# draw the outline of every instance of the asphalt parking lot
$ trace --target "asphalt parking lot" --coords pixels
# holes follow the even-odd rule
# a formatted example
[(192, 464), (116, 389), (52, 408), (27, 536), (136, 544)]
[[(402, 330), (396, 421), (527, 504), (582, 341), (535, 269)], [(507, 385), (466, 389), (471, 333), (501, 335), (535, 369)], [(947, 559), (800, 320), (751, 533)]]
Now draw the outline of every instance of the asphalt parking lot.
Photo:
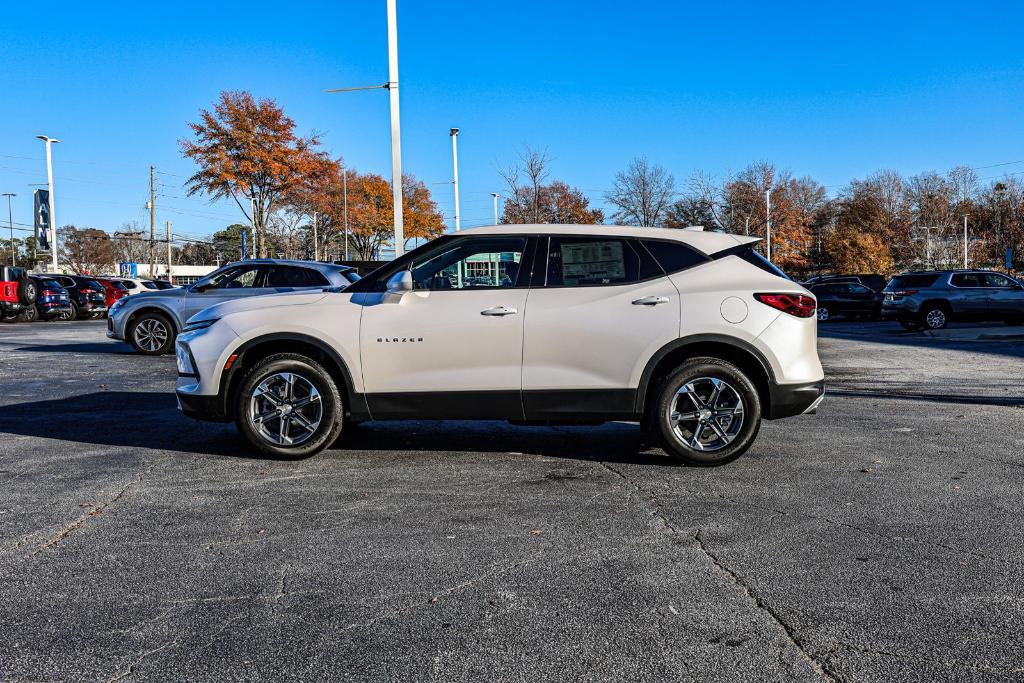
[(200, 424), (179, 416), (173, 399), (174, 359), (140, 357), (103, 337), (104, 321), (0, 326), (0, 677), (4, 680), (228, 680), (295, 679), (493, 681), (641, 680), (844, 681), (1024, 680), (1024, 340), (944, 340), (901, 331), (895, 324), (833, 323), (822, 326), (821, 350), (830, 394), (817, 415), (765, 424), (751, 453), (721, 469), (676, 467), (660, 450), (645, 446), (633, 426), (515, 428), (499, 422), (364, 424), (323, 455), (297, 464), (260, 459), (247, 450), (230, 425)]

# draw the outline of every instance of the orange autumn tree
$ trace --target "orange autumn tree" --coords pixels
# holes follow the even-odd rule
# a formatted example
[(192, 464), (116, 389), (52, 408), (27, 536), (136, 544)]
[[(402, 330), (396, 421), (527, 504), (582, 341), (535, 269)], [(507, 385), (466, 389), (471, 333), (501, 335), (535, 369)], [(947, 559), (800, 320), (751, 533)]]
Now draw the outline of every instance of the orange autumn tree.
[[(200, 121), (189, 124), (195, 139), (179, 141), (182, 153), (198, 165), (199, 170), (186, 181), (188, 195), (205, 194), (214, 199), (232, 199), (255, 227), (257, 255), (266, 256), (266, 225), (271, 214), (282, 203), (283, 197), (295, 187), (331, 173), (337, 166), (326, 153), (318, 149), (320, 141), (316, 134), (301, 138), (295, 133), (296, 124), (273, 99), (256, 100), (250, 93), (243, 91), (223, 91), (212, 110), (200, 110)], [(251, 211), (249, 197), (254, 199), (255, 211)]]
[[(356, 258), (363, 260), (377, 260), (384, 245), (392, 241), (394, 232), (393, 200), (390, 182), (378, 174), (362, 174), (349, 169), (347, 176), (349, 247)], [(344, 183), (340, 165), (327, 174), (313, 177), (288, 197), (294, 208), (308, 214), (318, 213), (317, 225), (325, 243), (333, 241), (340, 245), (344, 239), (345, 199)], [(445, 232), (442, 216), (427, 187), (412, 175), (403, 174), (403, 219), (405, 240), (434, 238)]]

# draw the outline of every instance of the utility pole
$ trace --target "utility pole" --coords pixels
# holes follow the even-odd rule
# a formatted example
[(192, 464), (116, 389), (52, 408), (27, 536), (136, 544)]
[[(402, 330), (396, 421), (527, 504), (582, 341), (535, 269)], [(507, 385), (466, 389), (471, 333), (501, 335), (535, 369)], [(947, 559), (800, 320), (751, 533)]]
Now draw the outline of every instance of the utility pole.
[(493, 219), (494, 225), (498, 225), (499, 218), (498, 217), (498, 206), (499, 194), (495, 192), (492, 193), (493, 207)]
[(48, 185), (49, 233), (50, 231), (51, 265), (54, 273), (58, 272), (58, 256), (57, 231), (54, 207), (55, 206), (53, 186), (52, 157), (51, 150), (52, 144), (61, 141), (42, 135), (35, 136), (44, 141), (46, 150)]
[(400, 129), (398, 58), (397, 31), (397, 17), (396, 0), (386, 0), (387, 12), (389, 74), (388, 84), (390, 105), (392, 164), (393, 210), (394, 220), (394, 253), (396, 258), (404, 254), (404, 232)]
[(167, 267), (167, 275), (169, 283), (173, 284), (172, 267), (172, 253), (171, 230), (171, 222), (167, 220), (165, 224), (166, 234)]
[(349, 235), (348, 212), (347, 178), (347, 169), (343, 169), (343, 199), (344, 245), (345, 260), (349, 261)]
[(155, 168), (152, 164), (150, 167), (150, 199), (148, 207), (150, 211), (150, 241), (149, 245), (150, 259), (150, 265), (148, 277), (155, 278)]
[(969, 269), (968, 260), (968, 216), (964, 214), (964, 269)]
[(9, 213), (10, 241), (11, 255), (11, 263), (12, 267), (16, 265), (16, 249), (14, 239), (14, 233), (12, 211), (11, 204), (12, 198), (17, 195), (14, 193), (5, 193), (2, 195), (8, 197)]
[(453, 166), (454, 188), (454, 228), (456, 232), (460, 231), (460, 205), (459, 192), (458, 169), (458, 158), (457, 141), (459, 133), (459, 128), (450, 128), (450, 134), (452, 141)]
[(772, 257), (771, 253), (772, 247), (771, 227), (770, 216), (770, 189), (765, 191), (766, 209), (766, 250), (767, 260), (771, 263)]
[(318, 212), (314, 211), (312, 216), (313, 238), (313, 260), (318, 262), (319, 258), (318, 238), (317, 227), (317, 213)]

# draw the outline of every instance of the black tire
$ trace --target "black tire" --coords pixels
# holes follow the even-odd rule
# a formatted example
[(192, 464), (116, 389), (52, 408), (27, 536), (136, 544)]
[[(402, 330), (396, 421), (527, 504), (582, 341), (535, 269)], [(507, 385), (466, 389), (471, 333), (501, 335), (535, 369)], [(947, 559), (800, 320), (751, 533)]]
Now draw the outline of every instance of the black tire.
[(50, 320), (56, 320), (67, 321), (77, 319), (77, 305), (73, 302), (71, 302), (71, 310), (59, 313), (59, 314)]
[[(666, 452), (688, 465), (701, 466), (716, 466), (731, 462), (747, 451), (755, 439), (761, 423), (761, 407), (758, 391), (743, 371), (729, 362), (714, 357), (698, 357), (687, 361), (672, 371), (661, 381), (652, 408), (654, 412), (649, 421)], [(723, 409), (730, 404), (741, 407), (742, 420), (737, 427), (733, 416), (717, 415), (678, 421), (678, 433), (672, 417), (679, 407), (676, 402), (686, 400), (689, 393), (681, 390), (688, 385), (693, 386), (697, 401), (689, 400), (695, 410), (682, 415), (699, 413), (698, 403), (709, 401), (715, 380), (724, 383), (727, 388), (721, 388), (716, 406)], [(715, 450), (702, 450), (691, 445), (695, 435), (697, 443), (712, 446)], [(714, 442), (705, 443), (703, 437), (710, 430), (714, 436)], [(704, 419), (706, 425), (717, 424), (717, 429), (712, 426), (699, 427)], [(689, 440), (684, 432), (690, 432)]]
[(27, 322), (29, 323), (39, 321), (39, 314), (37, 308), (33, 305), (22, 310), (17, 318), (18, 322)]
[[(246, 373), (235, 398), (235, 419), (238, 430), (247, 441), (261, 452), (278, 459), (297, 460), (312, 456), (330, 446), (342, 433), (344, 421), (344, 407), (341, 394), (333, 378), (319, 363), (306, 356), (290, 353), (280, 353), (265, 358)], [(254, 411), (275, 404), (264, 399), (262, 405), (254, 398), (257, 388), (266, 381), (271, 387), (283, 373), (295, 376), (292, 398), (284, 397), (274, 391), (262, 392), (260, 396), (272, 395), (285, 400), (285, 405), (299, 406), (303, 400), (312, 396), (312, 391), (302, 391), (306, 383), (314, 388), (320, 399), (314, 403), (307, 402), (302, 410), (289, 408), (287, 415), (301, 415), (308, 425), (315, 422), (315, 429), (309, 431), (308, 427), (278, 415), (265, 418), (263, 431), (254, 420)], [(272, 433), (280, 434), (282, 428), (289, 437), (302, 440), (292, 445), (274, 443)], [(314, 420), (316, 410), (309, 411), (316, 403), (320, 406), (319, 421)]]
[(817, 318), (820, 323), (828, 322), (832, 316), (831, 311), (827, 307), (819, 305), (817, 309)]
[(905, 329), (911, 331), (918, 331), (922, 328), (919, 323), (905, 320), (900, 319), (902, 320), (898, 320), (899, 324)]
[(176, 335), (173, 326), (168, 317), (163, 314), (155, 312), (146, 312), (135, 318), (129, 323), (126, 336), (129, 343), (141, 354), (154, 356), (166, 354), (173, 350)]
[(938, 330), (943, 329), (948, 326), (949, 320), (949, 310), (947, 306), (943, 304), (927, 304), (920, 310), (919, 323), (922, 328), (929, 330)]
[(30, 278), (25, 277), (19, 280), (17, 286), (17, 295), (19, 303), (25, 306), (34, 306), (38, 296), (38, 288), (36, 282)]

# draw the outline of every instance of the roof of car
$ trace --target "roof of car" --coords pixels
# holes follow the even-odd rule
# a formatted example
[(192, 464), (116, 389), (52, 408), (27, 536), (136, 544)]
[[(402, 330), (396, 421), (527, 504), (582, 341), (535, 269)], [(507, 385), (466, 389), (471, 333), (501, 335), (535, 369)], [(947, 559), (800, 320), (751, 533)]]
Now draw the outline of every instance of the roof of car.
[(462, 234), (554, 234), (612, 236), (672, 240), (685, 243), (707, 254), (711, 254), (744, 244), (750, 244), (761, 240), (757, 237), (746, 236), (692, 229), (670, 229), (647, 227), (608, 225), (552, 224), (513, 224), (471, 228), (461, 231)]
[(354, 269), (351, 266), (341, 265), (328, 262), (291, 259), (258, 258), (256, 259), (247, 259), (244, 261), (236, 261), (225, 265), (237, 265), (241, 263), (254, 264), (266, 264), (289, 265), (317, 268), (327, 271), (336, 272), (342, 272)]

